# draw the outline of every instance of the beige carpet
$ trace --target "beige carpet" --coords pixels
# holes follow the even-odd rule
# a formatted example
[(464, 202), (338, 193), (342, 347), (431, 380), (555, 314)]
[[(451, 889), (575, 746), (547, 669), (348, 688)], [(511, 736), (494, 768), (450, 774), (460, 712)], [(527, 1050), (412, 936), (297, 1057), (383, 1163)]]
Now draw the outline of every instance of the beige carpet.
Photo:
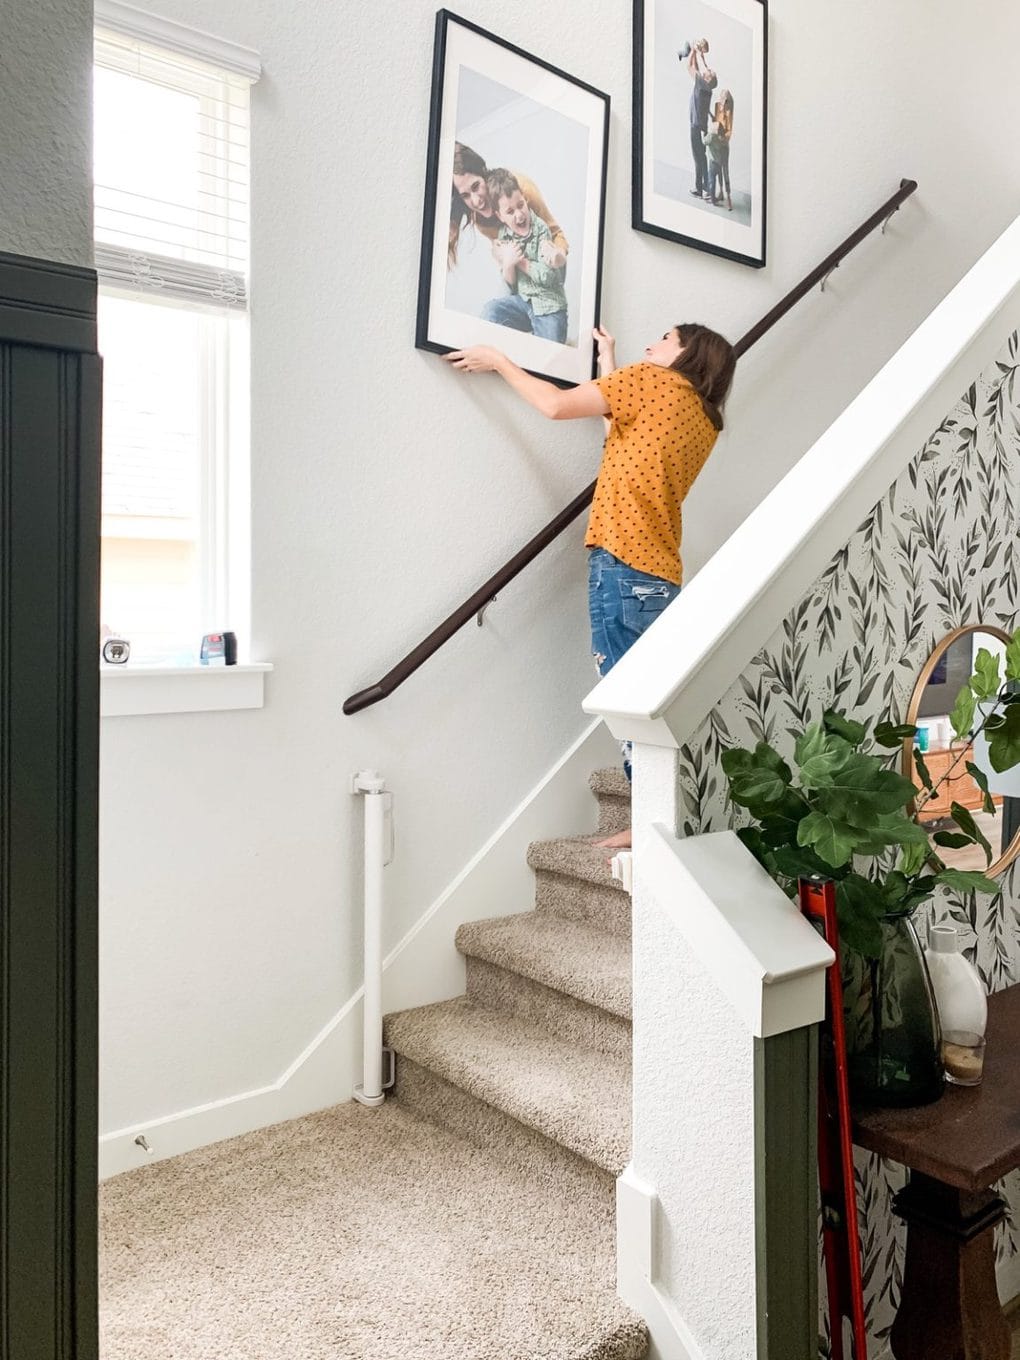
[(448, 1360), (638, 1360), (646, 1351), (646, 1332), (614, 1296), (612, 1205), (597, 1187), (587, 1197), (574, 1181), (559, 1189), (389, 1102), (377, 1111), (346, 1105), (115, 1177), (101, 1191), (101, 1360)]

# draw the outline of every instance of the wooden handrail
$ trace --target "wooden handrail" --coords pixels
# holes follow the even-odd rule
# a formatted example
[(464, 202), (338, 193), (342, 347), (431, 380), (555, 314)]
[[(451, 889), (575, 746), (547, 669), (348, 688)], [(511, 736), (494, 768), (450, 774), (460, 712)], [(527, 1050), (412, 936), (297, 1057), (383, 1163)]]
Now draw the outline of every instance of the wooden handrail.
[[(350, 715), (370, 706), (390, 695), (463, 626), (475, 617), (591, 503), (596, 485), (593, 481), (496, 573), (492, 576), (457, 609), (376, 683), (350, 696), (343, 704), (343, 713)], [(843, 259), (877, 227), (884, 224), (917, 187), (916, 181), (904, 179), (896, 192), (734, 345), (735, 354), (740, 357), (765, 334), (817, 284), (824, 281)]]

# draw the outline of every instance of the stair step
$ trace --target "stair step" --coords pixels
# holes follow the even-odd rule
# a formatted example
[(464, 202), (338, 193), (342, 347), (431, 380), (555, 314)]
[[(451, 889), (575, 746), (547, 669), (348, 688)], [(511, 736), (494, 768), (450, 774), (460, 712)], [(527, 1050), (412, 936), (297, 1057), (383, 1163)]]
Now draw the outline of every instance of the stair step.
[(572, 1360), (643, 1360), (650, 1354), (649, 1337), (647, 1326), (642, 1320), (635, 1318), (633, 1322), (622, 1324), (612, 1331), (595, 1341)]
[(589, 780), (589, 785), (597, 800), (598, 810), (598, 833), (604, 836), (613, 835), (629, 827), (631, 820), (631, 792), (630, 783), (621, 769), (610, 768), (593, 772)]
[(587, 1004), (625, 1019), (631, 1019), (631, 946), (625, 938), (547, 913), (532, 912), (462, 924), (456, 934), (456, 946), (461, 953), (518, 974)]
[(515, 1016), (541, 1026), (550, 1033), (575, 1044), (627, 1058), (631, 1055), (633, 1040), (631, 1022), (578, 1000), (564, 993), (480, 959), (468, 956), (466, 960), (467, 996), (475, 1003), (488, 1009)]
[(623, 798), (629, 803), (631, 796), (631, 784), (621, 767), (609, 767), (594, 771), (589, 778), (589, 786), (594, 794)]
[(528, 860), (535, 872), (536, 884), (535, 904), (537, 911), (576, 921), (629, 940), (631, 935), (631, 903), (629, 895), (611, 875), (607, 861), (610, 852), (593, 845), (594, 837), (534, 843), (529, 849)]
[(528, 850), (527, 862), (535, 871), (544, 870), (616, 890), (623, 893), (624, 889), (612, 876), (608, 861), (613, 852), (594, 843), (597, 836), (571, 837), (531, 843)]
[(588, 883), (582, 880), (538, 869), (535, 874), (536, 884), (535, 906), (537, 911), (584, 923), (630, 941), (632, 916), (630, 896), (618, 890), (617, 885), (605, 886)]
[(582, 1047), (552, 1035), (536, 1024), (477, 1006), (466, 997), (397, 1013), (385, 1018), (385, 1042), (396, 1051), (475, 1097), (616, 1176), (629, 1160), (631, 1136), (630, 1060)]
[(615, 1197), (615, 1176), (489, 1103), (484, 1102), (402, 1053), (398, 1059), (393, 1095), (399, 1106), (489, 1153), (497, 1149), (502, 1165), (557, 1188), (558, 1192), (612, 1209)]

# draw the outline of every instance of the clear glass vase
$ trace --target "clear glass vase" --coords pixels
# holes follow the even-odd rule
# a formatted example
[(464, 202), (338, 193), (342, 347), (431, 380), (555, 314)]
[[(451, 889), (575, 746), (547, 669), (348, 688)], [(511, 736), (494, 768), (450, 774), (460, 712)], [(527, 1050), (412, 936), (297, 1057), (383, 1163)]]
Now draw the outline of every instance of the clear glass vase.
[(941, 1035), (933, 988), (920, 944), (909, 914), (895, 914), (881, 918), (882, 945), (878, 959), (868, 959), (844, 946), (841, 950), (849, 1082), (852, 1101), (863, 1105), (899, 1107), (927, 1104), (939, 1098), (944, 1090), (944, 1071), (941, 1055)]

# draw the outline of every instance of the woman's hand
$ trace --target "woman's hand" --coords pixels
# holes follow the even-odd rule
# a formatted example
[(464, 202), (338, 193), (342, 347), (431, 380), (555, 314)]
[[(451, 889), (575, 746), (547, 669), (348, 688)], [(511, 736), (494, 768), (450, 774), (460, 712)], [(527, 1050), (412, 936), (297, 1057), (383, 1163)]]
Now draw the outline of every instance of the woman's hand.
[(543, 240), (539, 246), (539, 258), (550, 267), (557, 269), (562, 268), (566, 262), (566, 254), (554, 244), (552, 240)]
[(506, 356), (493, 346), (477, 345), (443, 355), (443, 359), (462, 372), (491, 372), (498, 371)]
[(597, 345), (599, 370), (602, 375), (611, 371), (616, 368), (615, 338), (606, 328), (599, 326), (593, 329), (592, 335)]

